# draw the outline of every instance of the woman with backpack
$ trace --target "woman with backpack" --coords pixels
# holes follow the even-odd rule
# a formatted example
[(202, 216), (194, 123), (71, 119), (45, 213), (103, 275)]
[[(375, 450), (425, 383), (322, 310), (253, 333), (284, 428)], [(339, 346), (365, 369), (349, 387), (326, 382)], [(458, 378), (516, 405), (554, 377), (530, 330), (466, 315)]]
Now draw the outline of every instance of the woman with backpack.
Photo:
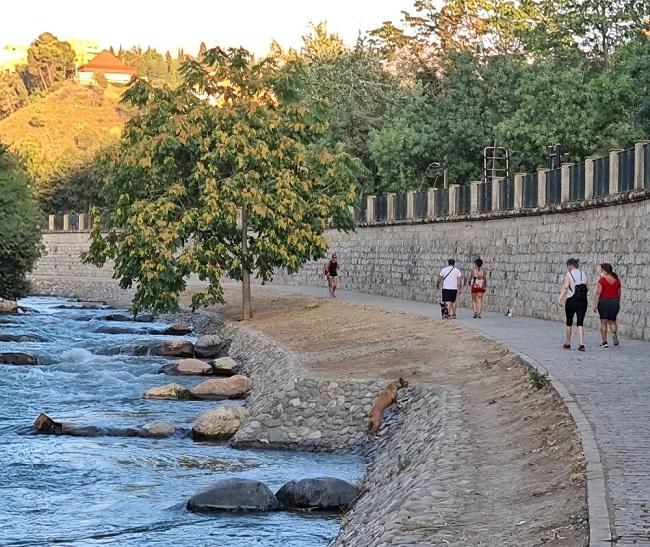
[(587, 277), (585, 273), (579, 269), (579, 263), (577, 259), (571, 258), (566, 262), (567, 270), (564, 279), (559, 298), (559, 304), (564, 303), (566, 317), (565, 340), (564, 349), (571, 349), (572, 329), (575, 316), (579, 338), (579, 351), (585, 351), (584, 338), (584, 319), (588, 308), (587, 287)]

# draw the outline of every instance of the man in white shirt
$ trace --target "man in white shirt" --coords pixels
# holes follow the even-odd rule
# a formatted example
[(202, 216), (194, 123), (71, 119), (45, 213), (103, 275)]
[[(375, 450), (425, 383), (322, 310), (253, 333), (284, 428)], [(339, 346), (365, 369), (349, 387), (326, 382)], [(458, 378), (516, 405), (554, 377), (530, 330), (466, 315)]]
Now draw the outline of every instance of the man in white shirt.
[(442, 300), (448, 311), (448, 317), (452, 319), (456, 319), (456, 314), (457, 306), (456, 301), (458, 292), (462, 287), (462, 275), (459, 269), (455, 268), (455, 259), (448, 259), (448, 266), (444, 268), (440, 271), (436, 286), (438, 290), (442, 284)]

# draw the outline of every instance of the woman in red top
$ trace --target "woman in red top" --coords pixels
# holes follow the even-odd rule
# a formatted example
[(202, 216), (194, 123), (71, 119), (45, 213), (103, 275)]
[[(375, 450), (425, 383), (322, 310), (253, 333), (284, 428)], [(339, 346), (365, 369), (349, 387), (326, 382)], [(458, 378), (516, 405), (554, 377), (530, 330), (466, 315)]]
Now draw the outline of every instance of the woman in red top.
[(605, 348), (609, 347), (607, 333), (609, 328), (612, 334), (612, 339), (615, 346), (619, 346), (619, 341), (617, 333), (617, 316), (620, 309), (621, 287), (621, 282), (618, 276), (613, 270), (612, 266), (606, 262), (600, 265), (602, 273), (597, 285), (594, 300), (594, 312), (598, 312), (600, 319), (600, 331), (602, 339), (601, 348)]

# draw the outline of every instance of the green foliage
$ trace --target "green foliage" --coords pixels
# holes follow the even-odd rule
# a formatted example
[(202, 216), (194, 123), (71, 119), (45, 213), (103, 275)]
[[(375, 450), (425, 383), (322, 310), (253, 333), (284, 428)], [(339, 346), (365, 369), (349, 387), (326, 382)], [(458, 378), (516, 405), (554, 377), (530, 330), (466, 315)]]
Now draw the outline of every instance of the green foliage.
[(370, 134), (379, 129), (389, 120), (391, 113), (397, 110), (403, 101), (405, 94), (398, 81), (383, 69), (381, 57), (361, 41), (352, 50), (345, 46), (337, 35), (328, 33), (324, 23), (312, 26), (312, 33), (303, 38), (302, 56), (287, 55), (288, 59), (301, 63), (304, 67), (298, 91), (302, 101), (311, 108), (320, 109), (326, 106), (329, 129), (322, 137), (330, 148), (344, 151), (361, 160), (366, 168), (368, 177), (364, 178), (365, 186), (372, 191), (376, 190), (375, 177), (377, 168), (369, 148)]
[[(123, 288), (136, 285), (133, 309), (175, 310), (187, 277), (194, 273), (210, 283), (206, 290), (192, 298), (194, 307), (223, 301), (221, 281), (224, 274), (240, 280), (246, 270), (263, 280), (271, 279), (274, 268), (283, 267), (294, 273), (305, 261), (322, 257), (327, 248), (323, 233), (330, 221), (343, 230), (354, 226), (348, 209), (353, 203), (361, 166), (348, 154), (332, 151), (322, 143), (328, 128), (324, 109), (314, 104), (309, 108), (297, 100), (295, 79), (300, 66), (286, 65), (280, 70), (278, 60), (266, 59), (256, 63), (246, 50), (207, 50), (200, 61), (187, 61), (183, 68), (183, 80), (177, 88), (158, 87), (139, 79), (127, 91), (124, 99), (140, 109), (139, 113), (126, 125), (121, 142), (106, 164), (107, 181), (104, 194), (107, 207), (104, 219), (110, 230), (105, 236), (95, 227), (90, 250), (84, 260), (100, 266), (108, 259), (115, 259), (115, 274)], [(245, 207), (248, 219), (248, 254), (242, 254), (238, 212)]]
[(184, 55), (181, 50), (176, 58), (173, 58), (170, 52), (166, 52), (164, 55), (150, 47), (145, 50), (139, 47), (134, 47), (130, 50), (126, 51), (119, 50), (118, 56), (124, 63), (137, 67), (137, 76), (146, 79), (153, 84), (167, 84), (174, 88), (178, 83), (180, 65), (184, 59)]
[(10, 155), (7, 148), (0, 143), (0, 197), (0, 295), (4, 298), (15, 298), (25, 294), (28, 286), (25, 276), (33, 267), (40, 253), (40, 239), (39, 212), (25, 173), (20, 169), (17, 162)]
[(542, 373), (532, 367), (528, 367), (528, 373), (530, 386), (535, 389), (539, 390), (545, 387), (550, 384), (550, 379), (546, 373)]
[(28, 50), (28, 63), (23, 69), (23, 77), (30, 92), (48, 90), (57, 82), (71, 78), (75, 71), (75, 54), (70, 44), (59, 40), (52, 33), (44, 32), (36, 39)]
[(27, 103), (28, 95), (28, 91), (19, 75), (15, 73), (0, 73), (0, 119), (6, 117)]

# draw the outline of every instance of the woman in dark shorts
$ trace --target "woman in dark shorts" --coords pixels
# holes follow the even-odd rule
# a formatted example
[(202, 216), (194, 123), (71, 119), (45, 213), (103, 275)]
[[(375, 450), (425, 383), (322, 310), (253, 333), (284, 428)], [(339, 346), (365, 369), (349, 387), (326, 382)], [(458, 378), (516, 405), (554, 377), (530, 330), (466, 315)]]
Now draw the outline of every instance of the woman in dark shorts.
[(335, 293), (337, 288), (338, 266), (337, 258), (336, 254), (333, 254), (330, 260), (327, 264), (324, 272), (327, 278), (330, 296), (333, 298), (336, 298)]
[(622, 287), (621, 282), (618, 276), (613, 270), (612, 266), (606, 262), (600, 265), (602, 273), (597, 285), (594, 300), (594, 311), (598, 313), (600, 317), (600, 330), (602, 341), (600, 348), (608, 348), (608, 328), (612, 335), (612, 339), (614, 346), (618, 346), (619, 342), (617, 330), (617, 318), (620, 308), (620, 302)]
[(585, 351), (584, 338), (584, 320), (588, 307), (588, 300), (587, 295), (588, 291), (586, 274), (579, 269), (579, 264), (577, 259), (571, 258), (566, 263), (567, 269), (560, 294), (559, 301), (560, 306), (564, 300), (566, 320), (565, 339), (564, 349), (571, 349), (571, 343), (573, 322), (575, 316), (579, 338), (579, 351)]

